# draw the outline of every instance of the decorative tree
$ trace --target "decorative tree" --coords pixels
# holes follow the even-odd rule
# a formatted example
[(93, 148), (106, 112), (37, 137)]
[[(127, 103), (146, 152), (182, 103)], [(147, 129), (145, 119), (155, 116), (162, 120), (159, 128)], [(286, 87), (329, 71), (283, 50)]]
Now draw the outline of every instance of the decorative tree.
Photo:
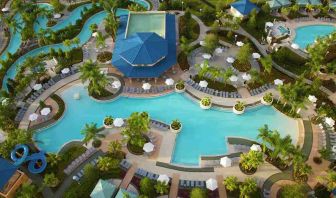
[(157, 181), (157, 182), (154, 186), (155, 189), (158, 194), (163, 195), (167, 194), (169, 190), (169, 187), (167, 183), (165, 182)]
[(286, 198), (291, 197), (300, 198), (304, 198), (306, 197), (306, 193), (302, 184), (292, 184), (290, 185), (286, 185), (281, 188), (280, 194), (280, 198)]
[(48, 187), (56, 187), (60, 182), (60, 180), (56, 177), (54, 173), (49, 173), (51, 174), (45, 174), (44, 178), (43, 179), (43, 184)]
[(271, 73), (272, 69), (272, 57), (269, 55), (267, 55), (267, 56), (260, 59), (260, 61), (262, 65), (263, 66), (266, 73), (269, 74)]
[(105, 170), (105, 172), (111, 170), (111, 169), (115, 169), (119, 167), (119, 163), (120, 161), (118, 159), (114, 159), (110, 157), (99, 157), (98, 159), (97, 166), (99, 170), (104, 172)]
[(141, 179), (140, 184), (140, 191), (141, 195), (143, 195), (149, 197), (153, 197), (155, 195), (155, 191), (153, 182), (147, 177), (145, 177)]
[(252, 49), (250, 44), (248, 43), (245, 44), (241, 47), (240, 48), (236, 57), (238, 62), (241, 64), (245, 64), (249, 63), (250, 58), (252, 53)]
[(257, 184), (255, 179), (253, 178), (246, 178), (243, 183), (239, 186), (240, 192), (240, 197), (243, 198), (247, 198), (251, 197), (251, 194), (255, 192), (257, 189)]
[(190, 193), (190, 198), (205, 198), (207, 197), (206, 192), (206, 191), (200, 188), (193, 188)]
[(327, 187), (328, 191), (331, 192), (336, 188), (336, 172), (332, 170), (329, 170), (327, 173), (327, 175), (318, 177), (318, 181), (320, 182)]
[(217, 35), (210, 33), (205, 36), (204, 42), (205, 42), (204, 46), (204, 50), (208, 53), (212, 54), (218, 45), (219, 40)]
[(263, 153), (261, 152), (251, 150), (247, 153), (244, 153), (240, 155), (240, 164), (243, 170), (247, 172), (252, 172), (252, 171), (257, 169), (263, 162)]
[(238, 182), (238, 178), (235, 176), (229, 176), (225, 178), (223, 182), (224, 186), (225, 184), (226, 189), (232, 192), (233, 191), (237, 190), (239, 187)]
[(90, 140), (97, 141), (98, 141), (100, 137), (101, 138), (105, 137), (105, 135), (101, 134), (99, 134), (99, 129), (97, 128), (97, 124), (96, 123), (92, 123), (88, 124), (85, 124), (85, 125), (84, 129), (81, 132), (81, 134), (85, 135), (84, 139), (83, 140), (83, 141), (86, 145)]

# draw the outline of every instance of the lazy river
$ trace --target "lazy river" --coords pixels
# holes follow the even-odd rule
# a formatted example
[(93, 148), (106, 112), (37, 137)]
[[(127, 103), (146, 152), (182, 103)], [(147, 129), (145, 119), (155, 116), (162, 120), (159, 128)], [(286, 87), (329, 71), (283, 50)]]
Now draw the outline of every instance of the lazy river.
[[(294, 144), (297, 141), (298, 127), (297, 121), (286, 116), (274, 109), (273, 107), (263, 106), (247, 109), (246, 113), (242, 115), (235, 115), (231, 111), (219, 109), (202, 110), (197, 103), (188, 98), (184, 95), (175, 93), (163, 96), (152, 98), (136, 98), (120, 97), (112, 102), (104, 103), (96, 102), (89, 97), (86, 90), (83, 85), (75, 85), (61, 92), (60, 96), (62, 97), (67, 107), (63, 118), (54, 125), (38, 132), (34, 137), (37, 143), (38, 147), (48, 152), (57, 152), (66, 143), (73, 140), (81, 140), (83, 137), (80, 132), (83, 128), (85, 124), (93, 122), (102, 125), (102, 121), (106, 115), (111, 115), (115, 118), (118, 117), (127, 118), (132, 112), (139, 111), (146, 111), (153, 119), (162, 121), (168, 123), (175, 119), (179, 119), (183, 123), (183, 128), (176, 140), (174, 152), (172, 158), (172, 163), (191, 165), (198, 165), (198, 160), (200, 155), (215, 155), (227, 153), (226, 138), (230, 136), (241, 137), (255, 140), (258, 134), (258, 129), (265, 124), (269, 125), (270, 129), (275, 129), (279, 131), (282, 136), (289, 135), (292, 137)], [(78, 92), (81, 96), (81, 100), (74, 100), (73, 95)]]

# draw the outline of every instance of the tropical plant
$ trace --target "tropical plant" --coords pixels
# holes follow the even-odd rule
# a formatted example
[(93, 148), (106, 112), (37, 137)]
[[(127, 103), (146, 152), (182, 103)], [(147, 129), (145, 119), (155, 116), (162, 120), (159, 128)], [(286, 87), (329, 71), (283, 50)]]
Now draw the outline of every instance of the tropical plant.
[(53, 153), (48, 153), (47, 159), (48, 165), (50, 165), (52, 167), (56, 167), (60, 161), (61, 159), (62, 158), (58, 155)]
[(111, 169), (115, 169), (119, 167), (119, 162), (121, 162), (117, 159), (116, 159), (109, 157), (99, 157), (98, 159), (97, 166), (99, 170), (104, 172), (105, 170), (105, 172), (111, 170)]
[(280, 11), (282, 15), (287, 16), (289, 15), (290, 11), (290, 9), (286, 7), (282, 7)]
[(294, 156), (293, 161), (293, 172), (294, 180), (300, 182), (304, 182), (308, 180), (308, 176), (312, 173), (312, 167), (305, 163), (305, 161), (304, 157), (302, 153), (298, 153)]
[(108, 12), (108, 14), (106, 18), (105, 19), (105, 28), (106, 32), (108, 32), (112, 37), (114, 41), (116, 39), (116, 35), (119, 24), (119, 19), (116, 17), (115, 12)]
[(96, 24), (91, 24), (89, 27), (90, 31), (92, 32), (96, 32), (98, 28), (98, 25)]
[(50, 0), (50, 4), (51, 4), (55, 12), (58, 13), (62, 11), (65, 7), (65, 5), (61, 4), (59, 0)]
[(272, 57), (269, 55), (266, 56), (261, 58), (260, 60), (261, 64), (264, 68), (265, 72), (268, 74), (270, 74), (272, 70), (272, 63), (273, 65), (272, 61)]
[(112, 116), (106, 116), (104, 119), (104, 124), (108, 126), (111, 126), (113, 124), (113, 120), (114, 121)]
[(29, 198), (36, 197), (36, 196), (39, 192), (39, 190), (37, 186), (31, 183), (25, 182), (27, 183), (23, 183), (21, 187), (19, 189), (15, 195), (15, 197), (20, 198)]
[(66, 55), (66, 58), (70, 58), (70, 50), (72, 45), (72, 41), (68, 39), (67, 39), (63, 41), (63, 45), (65, 46), (67, 50), (65, 51)]
[(45, 174), (43, 180), (43, 184), (48, 187), (56, 187), (60, 182), (60, 180), (56, 177), (54, 173), (50, 173), (48, 174), (49, 173)]
[(5, 158), (8, 158), (11, 151), (16, 145), (21, 144), (32, 144), (33, 142), (33, 138), (32, 140), (33, 135), (33, 131), (28, 130), (28, 131), (21, 129), (14, 129), (7, 133), (7, 139), (3, 142), (0, 145), (0, 155)]
[(244, 153), (240, 155), (240, 164), (243, 170), (249, 173), (255, 171), (263, 162), (263, 153), (261, 152), (251, 150), (247, 153)]
[(193, 188), (190, 193), (190, 198), (204, 198), (208, 197), (206, 195), (206, 191), (200, 188)]
[(263, 78), (261, 77), (260, 72), (259, 72), (254, 68), (252, 68), (249, 72), (250, 76), (251, 74), (251, 78), (250, 82), (253, 83), (259, 83), (257, 84), (261, 83), (260, 84), (264, 82)]
[(237, 101), (234, 107), (237, 111), (243, 111), (245, 108), (245, 103), (240, 101)]
[(332, 170), (329, 170), (327, 173), (327, 175), (321, 176), (318, 177), (318, 181), (320, 182), (327, 187), (328, 191), (331, 192), (336, 188), (336, 172)]
[(147, 177), (145, 177), (141, 179), (140, 184), (140, 191), (141, 195), (144, 195), (148, 197), (153, 197), (155, 194), (154, 184), (152, 180), (151, 180)]
[(236, 176), (229, 176), (225, 178), (223, 182), (224, 186), (225, 184), (226, 189), (232, 192), (233, 191), (237, 190), (239, 188), (238, 179)]
[(169, 187), (167, 183), (165, 182), (159, 181), (158, 180), (154, 186), (155, 189), (158, 194), (163, 195), (167, 194), (169, 191)]
[(187, 55), (191, 52), (192, 48), (192, 45), (191, 47), (187, 39), (185, 38), (187, 37), (182, 36), (180, 40), (180, 48), (182, 53), (186, 55)]
[(150, 119), (147, 113), (146, 112), (138, 113), (140, 112), (135, 112), (131, 114), (131, 115), (127, 120), (127, 124), (125, 128), (123, 129), (122, 134), (123, 135), (125, 139), (124, 140), (132, 145), (137, 146), (142, 148), (145, 143), (145, 138), (142, 136), (147, 133), (149, 129), (149, 123)]
[(234, 73), (232, 69), (230, 68), (229, 68), (225, 70), (222, 74), (224, 80), (224, 84), (227, 84), (228, 81), (233, 74), (234, 76)]
[(97, 47), (101, 48), (105, 47), (105, 38), (101, 32), (97, 32), (96, 41), (96, 48), (99, 48)]
[(322, 158), (326, 160), (329, 160), (332, 153), (332, 152), (329, 148), (325, 147), (324, 147), (319, 150), (318, 151), (321, 157)]
[(115, 141), (111, 141), (108, 146), (108, 152), (112, 153), (113, 154), (120, 153), (122, 150), (122, 143), (121, 145), (120, 141), (116, 140)]
[(241, 47), (240, 48), (238, 52), (236, 57), (238, 62), (242, 64), (247, 64), (249, 62), (252, 52), (252, 48), (250, 44), (248, 43), (245, 44)]
[(210, 106), (212, 102), (211, 103), (211, 98), (209, 97), (205, 97), (200, 100), (202, 101), (200, 101), (203, 106)]
[(132, 4), (128, 6), (128, 10), (136, 12), (146, 11), (146, 8), (138, 4)]
[(306, 197), (306, 193), (303, 185), (301, 184), (292, 184), (290, 185), (286, 185), (281, 188), (280, 194), (280, 198), (287, 198), (291, 197), (300, 198), (304, 198)]
[(243, 183), (239, 186), (240, 192), (240, 196), (238, 197), (243, 198), (250, 198), (252, 193), (254, 193), (257, 189), (257, 184), (255, 179), (253, 178), (246, 178)]
[(76, 37), (72, 39), (72, 43), (77, 47), (75, 48), (78, 48), (80, 43), (80, 39), (77, 37)]
[(85, 135), (85, 136), (83, 140), (84, 143), (86, 144), (91, 140), (95, 141), (99, 139), (100, 138), (104, 138), (105, 136), (105, 135), (98, 133), (100, 132), (98, 128), (96, 123), (91, 123), (89, 124), (85, 124), (84, 130), (83, 128), (80, 134)]
[(170, 125), (174, 130), (179, 130), (180, 129), (182, 125), (180, 121), (176, 119), (175, 121), (174, 119)]
[(263, 100), (268, 103), (271, 103), (273, 100), (273, 94), (270, 92), (266, 93), (263, 97)]
[(88, 90), (90, 95), (101, 95), (105, 89), (105, 87), (108, 83), (108, 80), (104, 74), (100, 72), (100, 71), (97, 64), (92, 62), (92, 60), (85, 62), (80, 68), (81, 75), (80, 78), (82, 81), (82, 82), (89, 81), (89, 83)]
[(210, 33), (205, 36), (204, 42), (205, 44), (204, 43), (204, 48), (205, 52), (208, 52), (206, 53), (212, 54), (218, 45), (219, 40), (217, 35)]
[(175, 86), (177, 88), (175, 89), (182, 90), (185, 88), (184, 81), (183, 80), (179, 80), (176, 84)]

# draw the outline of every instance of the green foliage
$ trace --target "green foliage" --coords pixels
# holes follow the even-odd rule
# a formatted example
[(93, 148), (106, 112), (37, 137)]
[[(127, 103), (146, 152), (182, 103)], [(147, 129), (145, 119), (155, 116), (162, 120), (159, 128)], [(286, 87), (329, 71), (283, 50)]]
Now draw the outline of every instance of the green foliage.
[(244, 153), (240, 155), (240, 163), (242, 168), (246, 171), (252, 171), (253, 169), (257, 169), (263, 162), (263, 153), (261, 152), (250, 150), (248, 153)]
[(257, 184), (255, 180), (256, 179), (250, 178), (246, 178), (243, 183), (239, 186), (240, 192), (240, 196), (238, 197), (243, 198), (250, 198), (250, 195), (256, 191), (257, 191)]
[(83, 140), (83, 141), (86, 145), (90, 140), (97, 140), (98, 138), (102, 138), (106, 136), (102, 134), (99, 134), (100, 130), (97, 128), (97, 124), (95, 123), (91, 123), (89, 124), (85, 124), (85, 126), (83, 130), (82, 129), (81, 134), (85, 135), (84, 139)]
[(112, 53), (109, 51), (105, 51), (103, 52), (102, 52), (97, 55), (97, 59), (99, 62), (106, 63), (106, 62), (111, 60), (112, 58)]
[(235, 176), (229, 176), (225, 178), (223, 182), (224, 186), (225, 184), (226, 189), (232, 192), (233, 191), (237, 190), (239, 187), (238, 182), (238, 178)]
[(104, 172), (105, 170), (105, 172), (111, 170), (111, 169), (115, 169), (119, 167), (120, 160), (109, 157), (99, 157), (98, 160), (97, 166), (99, 170)]
[(56, 13), (59, 13), (63, 11), (65, 7), (65, 5), (61, 4), (59, 0), (50, 0), (50, 4), (51, 4), (53, 8)]
[(205, 42), (204, 46), (204, 50), (208, 53), (212, 54), (218, 45), (219, 40), (217, 35), (210, 33), (205, 36), (204, 42)]
[(265, 56), (267, 57), (262, 57), (260, 60), (261, 64), (264, 68), (265, 72), (268, 74), (270, 74), (272, 70), (272, 57), (269, 55)]
[(120, 141), (116, 140), (115, 141), (111, 141), (108, 146), (108, 152), (111, 152), (109, 153), (114, 154), (122, 152), (122, 143), (121, 145)]
[(309, 165), (305, 163), (305, 157), (301, 152), (297, 152), (294, 156), (293, 161), (293, 171), (294, 181), (301, 182), (305, 182), (308, 180), (308, 176), (312, 173), (312, 167)]
[(125, 142), (126, 141), (132, 145), (142, 148), (145, 143), (145, 138), (142, 136), (147, 133), (149, 129), (149, 123), (150, 119), (148, 114), (146, 112), (138, 113), (140, 112), (135, 112), (131, 114), (131, 115), (127, 120), (127, 124), (125, 128), (123, 129), (122, 134), (125, 138)]
[(336, 187), (336, 172), (332, 170), (329, 170), (327, 173), (327, 175), (318, 177), (318, 181), (320, 182), (327, 187), (328, 191), (333, 191)]
[(168, 193), (169, 191), (169, 187), (167, 183), (165, 182), (157, 181), (157, 182), (154, 186), (154, 187), (156, 191), (156, 193), (161, 194), (159, 195), (164, 195)]
[(149, 177), (145, 177), (141, 179), (140, 184), (140, 191), (141, 195), (143, 195), (149, 197), (154, 197), (155, 193), (154, 185), (153, 181), (148, 178)]
[(308, 69), (309, 69), (306, 65), (305, 67), (306, 61), (306, 60), (290, 50), (286, 47), (282, 47), (278, 49), (278, 51), (272, 53), (271, 55), (274, 61), (281, 66), (290, 71), (294, 73), (299, 75), (303, 73)]
[(51, 174), (45, 174), (43, 180), (43, 185), (47, 186), (48, 187), (56, 187), (60, 182), (60, 180), (56, 177), (54, 173), (49, 173)]
[(16, 193), (15, 196), (17, 198), (29, 198), (36, 197), (39, 192), (39, 190), (37, 186), (33, 184), (25, 183), (22, 184), (22, 185)]
[(191, 190), (190, 197), (191, 198), (205, 198), (207, 197), (206, 192), (204, 189), (198, 188), (194, 188)]
[(57, 154), (52, 153), (48, 153), (47, 160), (49, 166), (53, 167), (57, 167), (59, 162), (61, 161), (61, 157)]
[(305, 190), (303, 185), (301, 184), (292, 184), (290, 185), (286, 185), (281, 188), (280, 194), (280, 198), (287, 198), (291, 197), (300, 198), (305, 198), (306, 196)]
[(332, 153), (332, 151), (328, 148), (324, 147), (319, 150), (318, 151), (321, 156), (321, 158), (326, 159), (324, 160), (329, 160)]
[(107, 17), (106, 17), (104, 22), (105, 26), (105, 28), (106, 32), (112, 36), (112, 37), (114, 41), (116, 39), (116, 35), (118, 28), (120, 22), (116, 15), (116, 12), (108, 12)]
[(29, 144), (33, 143), (32, 136), (33, 136), (33, 132), (32, 131), (28, 131), (21, 129), (14, 129), (7, 134), (7, 139), (3, 142), (0, 145), (0, 155), (5, 158), (9, 158), (9, 155), (12, 149), (18, 144)]
[(237, 101), (234, 107), (237, 111), (243, 111), (245, 108), (245, 103), (241, 101)]
[(252, 48), (250, 44), (251, 43), (245, 43), (239, 50), (237, 56), (236, 55), (237, 61), (238, 61), (242, 64), (248, 63), (250, 59), (252, 52)]

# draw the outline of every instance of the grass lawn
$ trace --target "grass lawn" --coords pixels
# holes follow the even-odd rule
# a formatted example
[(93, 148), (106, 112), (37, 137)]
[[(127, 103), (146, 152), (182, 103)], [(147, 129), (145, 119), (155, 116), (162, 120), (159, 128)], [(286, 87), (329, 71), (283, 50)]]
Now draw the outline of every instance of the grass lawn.
[(273, 60), (277, 63), (282, 67), (298, 75), (300, 75), (309, 69), (306, 65), (305, 67), (306, 60), (300, 56), (296, 54), (289, 49), (285, 47), (281, 47), (277, 52), (273, 52), (271, 55)]

